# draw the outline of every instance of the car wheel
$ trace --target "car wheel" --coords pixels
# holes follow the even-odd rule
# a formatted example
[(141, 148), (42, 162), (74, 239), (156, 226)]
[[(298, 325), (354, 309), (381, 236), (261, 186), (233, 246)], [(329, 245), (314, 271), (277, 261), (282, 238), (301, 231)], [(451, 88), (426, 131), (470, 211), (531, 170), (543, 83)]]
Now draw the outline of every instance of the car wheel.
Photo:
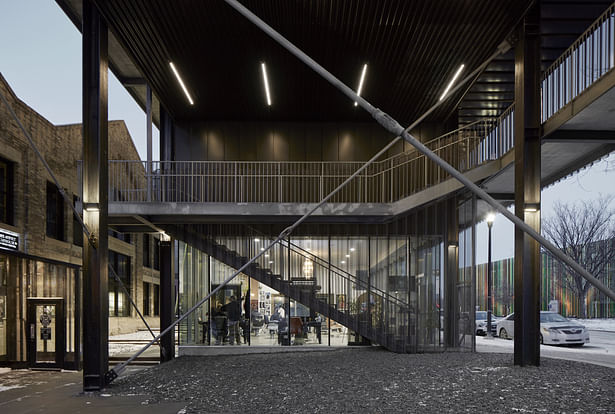
[(539, 334), (539, 342), (540, 344), (544, 344), (543, 338), (542, 334)]
[(499, 333), (499, 336), (504, 339), (509, 339), (507, 332), (505, 328), (502, 328)]

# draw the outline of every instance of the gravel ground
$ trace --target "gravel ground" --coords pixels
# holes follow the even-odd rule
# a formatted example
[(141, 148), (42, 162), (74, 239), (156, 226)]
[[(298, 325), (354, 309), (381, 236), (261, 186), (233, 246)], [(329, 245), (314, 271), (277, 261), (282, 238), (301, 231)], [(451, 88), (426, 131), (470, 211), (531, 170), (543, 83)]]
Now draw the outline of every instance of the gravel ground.
[(250, 413), (275, 412), (310, 412), (314, 413), (353, 412), (379, 413), (392, 412), (514, 412), (615, 413), (615, 369), (567, 361), (543, 358), (541, 367), (514, 367), (511, 354), (487, 354), (453, 353), (409, 355), (396, 354), (375, 348), (320, 352), (208, 357), (185, 357), (117, 379), (107, 391), (117, 395), (148, 395), (147, 404), (165, 401), (182, 401), (186, 403), (185, 413), (237, 412)]

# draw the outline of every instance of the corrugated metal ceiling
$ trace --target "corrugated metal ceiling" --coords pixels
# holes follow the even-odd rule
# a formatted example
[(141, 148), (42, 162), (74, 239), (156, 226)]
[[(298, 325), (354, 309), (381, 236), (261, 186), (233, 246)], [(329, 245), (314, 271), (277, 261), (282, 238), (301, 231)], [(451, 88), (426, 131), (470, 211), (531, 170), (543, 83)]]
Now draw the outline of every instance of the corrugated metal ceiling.
[[(368, 119), (363, 112), (221, 0), (96, 0), (113, 33), (168, 110), (177, 120), (217, 120), (360, 121)], [(243, 0), (245, 5), (351, 87), (357, 87), (362, 65), (367, 62), (368, 70), (363, 95), (375, 105), (388, 112), (404, 124), (412, 122), (437, 100), (454, 72), (462, 62), (468, 73), (490, 55), (518, 21), (529, 4), (530, 0), (378, 0)], [(475, 82), (469, 90), (459, 92), (431, 117), (436, 121), (459, 115), (460, 123), (469, 122), (480, 116), (495, 115), (508, 106), (513, 98), (513, 62), (511, 53), (495, 61)], [(547, 66), (609, 5), (609, 1), (542, 0), (541, 4), (543, 19), (543, 66)], [(175, 62), (195, 100), (194, 107), (188, 104), (169, 67), (169, 61)], [(266, 106), (260, 67), (262, 61), (266, 62), (270, 80), (273, 106)], [(57, 0), (65, 10), (73, 9), (73, 20), (79, 20), (81, 0)]]
[[(112, 30), (133, 57), (161, 100), (177, 119), (328, 120), (365, 120), (365, 115), (350, 102), (233, 10), (221, 0), (137, 1), (108, 0), (97, 2)], [(411, 122), (437, 100), (454, 71), (463, 62), (470, 71), (492, 52), (525, 10), (529, 1), (456, 0), (407, 1), (401, 0), (365, 1), (357, 0), (249, 0), (244, 4), (346, 83), (356, 88), (363, 63), (369, 64), (363, 95), (375, 104), (405, 123)], [(176, 63), (195, 99), (194, 108), (188, 105), (169, 68), (169, 60)], [(266, 62), (270, 78), (273, 106), (266, 107), (260, 70), (260, 61)], [(434, 115), (437, 119), (449, 114), (456, 100), (451, 98), (450, 104)]]

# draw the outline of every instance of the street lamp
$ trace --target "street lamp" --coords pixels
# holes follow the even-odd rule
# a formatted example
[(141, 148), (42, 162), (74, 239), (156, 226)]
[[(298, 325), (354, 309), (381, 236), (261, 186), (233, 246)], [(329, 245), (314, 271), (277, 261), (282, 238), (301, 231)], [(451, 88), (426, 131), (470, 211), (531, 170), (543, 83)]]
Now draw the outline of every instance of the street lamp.
[(487, 223), (489, 231), (488, 236), (488, 267), (487, 271), (488, 275), (487, 280), (487, 334), (488, 337), (492, 337), (492, 312), (493, 308), (492, 295), (492, 260), (491, 255), (492, 249), (491, 245), (492, 227), (495, 217), (494, 213), (490, 213), (487, 217)]

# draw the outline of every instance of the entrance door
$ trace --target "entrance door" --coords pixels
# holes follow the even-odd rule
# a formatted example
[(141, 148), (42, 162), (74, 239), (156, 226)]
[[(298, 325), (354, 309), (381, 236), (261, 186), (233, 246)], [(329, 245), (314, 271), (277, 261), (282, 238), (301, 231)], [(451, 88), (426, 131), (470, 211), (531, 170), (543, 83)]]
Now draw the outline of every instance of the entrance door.
[(64, 313), (64, 299), (60, 298), (46, 299), (48, 298), (27, 298), (27, 307), (28, 363), (31, 368), (46, 368), (59, 369), (63, 368), (65, 347), (65, 329), (66, 323)]

